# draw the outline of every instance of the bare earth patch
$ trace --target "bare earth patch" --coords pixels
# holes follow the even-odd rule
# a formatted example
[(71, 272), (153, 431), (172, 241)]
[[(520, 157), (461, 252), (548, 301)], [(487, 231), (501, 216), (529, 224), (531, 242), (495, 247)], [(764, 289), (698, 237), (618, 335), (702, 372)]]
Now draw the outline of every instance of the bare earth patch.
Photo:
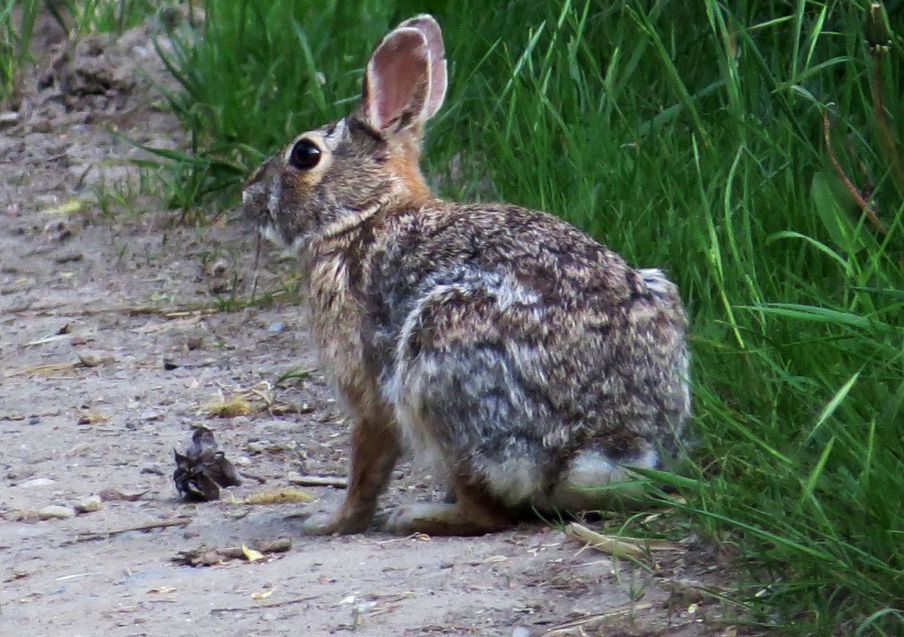
[[(375, 533), (351, 537), (303, 538), (297, 530), (304, 513), (339, 504), (340, 488), (297, 486), (299, 476), (344, 477), (348, 431), (318, 372), (302, 315), (289, 294), (267, 304), (227, 312), (217, 297), (250, 296), (255, 240), (242, 224), (222, 222), (198, 229), (176, 225), (126, 161), (138, 151), (109, 132), (111, 128), (150, 145), (177, 147), (183, 138), (173, 115), (152, 106), (156, 98), (145, 76), (164, 77), (149, 40), (153, 24), (118, 36), (91, 36), (67, 53), (49, 25), (38, 36), (51, 55), (27, 83), (13, 120), (0, 130), (0, 468), (0, 633), (28, 635), (323, 635), (354, 631), (369, 635), (691, 635), (735, 633), (716, 620), (723, 610), (696, 585), (713, 579), (710, 557), (696, 548), (643, 559), (646, 569), (567, 540), (560, 528), (537, 523), (482, 538), (391, 537)], [(173, 485), (173, 450), (185, 450), (194, 425), (208, 426), (243, 478), (243, 485), (226, 489), (218, 502), (181, 503)], [(399, 468), (386, 502), (437, 497), (430, 477), (406, 464)], [(258, 291), (283, 291), (292, 269), (273, 254), (264, 257)], [(250, 494), (299, 487), (321, 499), (317, 502), (238, 503)], [(113, 193), (143, 214), (101, 216), (99, 202)], [(181, 557), (221, 548), (205, 565), (189, 566)], [(274, 388), (275, 379), (292, 370), (312, 370)], [(280, 551), (262, 551), (282, 540)]]

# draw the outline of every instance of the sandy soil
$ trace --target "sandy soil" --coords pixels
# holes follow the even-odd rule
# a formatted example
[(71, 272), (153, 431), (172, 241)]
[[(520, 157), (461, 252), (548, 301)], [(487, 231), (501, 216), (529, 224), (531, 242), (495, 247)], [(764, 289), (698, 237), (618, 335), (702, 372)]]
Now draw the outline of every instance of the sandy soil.
[[(325, 635), (353, 631), (368, 635), (674, 635), (735, 634), (716, 620), (721, 609), (696, 586), (713, 579), (710, 552), (692, 547), (641, 560), (643, 568), (568, 540), (559, 528), (537, 523), (482, 538), (389, 537), (375, 532), (352, 537), (304, 538), (296, 531), (305, 512), (339, 504), (341, 489), (303, 487), (319, 498), (315, 503), (238, 504), (246, 495), (289, 487), (298, 475), (344, 476), (347, 446), (346, 426), (321, 379), (301, 314), (289, 294), (269, 304), (225, 312), (232, 289), (247, 299), (254, 267), (254, 236), (239, 223), (220, 221), (199, 229), (177, 224), (127, 159), (139, 156), (137, 149), (111, 134), (114, 129), (150, 145), (178, 147), (184, 138), (173, 116), (160, 107), (150, 80), (166, 81), (149, 41), (153, 23), (117, 36), (91, 36), (66, 55), (60, 31), (45, 21), (35, 41), (43, 56), (0, 129), (0, 437), (0, 635)], [(216, 502), (194, 504), (180, 502), (173, 485), (173, 449), (185, 449), (194, 425), (208, 426), (245, 479)], [(262, 547), (278, 538), (291, 539), (291, 549), (256, 560), (228, 559), (209, 567), (178, 563), (180, 552), (206, 548)], [(437, 497), (430, 477), (406, 464), (399, 468), (386, 502)], [(292, 264), (265, 253), (258, 289), (280, 292), (292, 278)], [(213, 415), (225, 400), (250, 405), (251, 413), (226, 418)], [(275, 379), (292, 369), (314, 371), (274, 387)], [(90, 511), (68, 517), (77, 505)]]

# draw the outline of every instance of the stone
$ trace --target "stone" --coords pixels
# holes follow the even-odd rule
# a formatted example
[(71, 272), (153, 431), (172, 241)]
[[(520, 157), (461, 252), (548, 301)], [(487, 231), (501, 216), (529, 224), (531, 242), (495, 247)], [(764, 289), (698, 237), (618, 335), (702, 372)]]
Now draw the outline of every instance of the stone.
[(76, 513), (72, 507), (59, 505), (48, 505), (38, 510), (38, 515), (42, 520), (57, 519), (66, 519), (74, 517)]
[(74, 507), (77, 512), (81, 514), (98, 511), (103, 504), (99, 495), (91, 495), (81, 499), (75, 503)]
[(23, 482), (18, 485), (19, 487), (28, 489), (33, 488), (38, 488), (52, 485), (55, 483), (54, 480), (47, 478), (34, 478)]

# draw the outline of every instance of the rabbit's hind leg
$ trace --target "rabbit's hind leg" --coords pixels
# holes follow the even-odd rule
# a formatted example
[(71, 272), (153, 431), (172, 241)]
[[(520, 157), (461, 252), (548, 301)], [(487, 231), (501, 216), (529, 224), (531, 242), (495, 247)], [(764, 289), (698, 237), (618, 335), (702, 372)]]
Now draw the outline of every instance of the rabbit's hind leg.
[(512, 520), (493, 498), (478, 488), (455, 486), (456, 502), (420, 503), (405, 505), (387, 513), (381, 525), (384, 531), (399, 535), (405, 535), (418, 532), (430, 535), (459, 536), (469, 536), (480, 535), (509, 527), (513, 524)]

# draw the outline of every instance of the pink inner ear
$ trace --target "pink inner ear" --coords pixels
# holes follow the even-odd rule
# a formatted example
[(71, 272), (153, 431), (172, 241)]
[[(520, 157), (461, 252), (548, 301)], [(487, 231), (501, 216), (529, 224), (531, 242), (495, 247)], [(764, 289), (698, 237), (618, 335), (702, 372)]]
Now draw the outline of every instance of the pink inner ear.
[(385, 130), (391, 123), (404, 118), (417, 119), (423, 111), (429, 95), (430, 73), (429, 52), (424, 35), (415, 28), (398, 28), (386, 37), (371, 57), (367, 69), (363, 105), (368, 122), (377, 130)]
[(443, 40), (440, 26), (432, 16), (424, 14), (405, 21), (401, 24), (400, 28), (408, 27), (417, 29), (424, 35), (429, 52), (430, 66), (430, 90), (424, 114), (425, 119), (433, 116), (439, 109), (443, 102), (447, 86), (447, 74)]

